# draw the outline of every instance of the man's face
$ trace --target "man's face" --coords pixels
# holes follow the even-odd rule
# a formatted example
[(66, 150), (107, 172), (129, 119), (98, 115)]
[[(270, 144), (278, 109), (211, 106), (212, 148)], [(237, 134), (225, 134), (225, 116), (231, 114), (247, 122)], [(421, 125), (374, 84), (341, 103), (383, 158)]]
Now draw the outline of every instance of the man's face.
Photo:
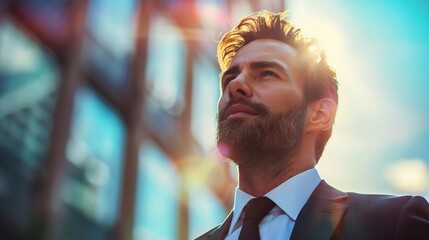
[(221, 154), (233, 160), (241, 166), (248, 166), (259, 165), (266, 161), (280, 161), (296, 147), (302, 136), (305, 120), (306, 106), (304, 101), (303, 82), (299, 77), (298, 71), (296, 50), (288, 45), (276, 40), (263, 39), (254, 41), (241, 48), (236, 54), (229, 67), (222, 75), (222, 93), (218, 106), (218, 147)]

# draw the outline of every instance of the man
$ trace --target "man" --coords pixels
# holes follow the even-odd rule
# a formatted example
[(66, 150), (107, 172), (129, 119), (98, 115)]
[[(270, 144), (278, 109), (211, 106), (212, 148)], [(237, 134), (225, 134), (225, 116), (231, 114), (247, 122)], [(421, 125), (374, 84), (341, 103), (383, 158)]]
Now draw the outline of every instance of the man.
[(284, 19), (285, 15), (262, 11), (245, 18), (233, 29), (225, 34), (218, 46), (218, 60), (222, 71), (221, 80), (222, 95), (219, 101), (218, 128), (218, 146), (220, 153), (237, 164), (239, 173), (238, 186), (235, 193), (234, 208), (223, 223), (204, 234), (197, 239), (271, 239), (429, 239), (429, 205), (423, 197), (402, 196), (372, 195), (341, 192), (330, 186), (320, 178), (315, 167), (330, 136), (338, 102), (336, 74), (327, 63), (325, 55), (315, 41), (303, 37), (300, 32)]

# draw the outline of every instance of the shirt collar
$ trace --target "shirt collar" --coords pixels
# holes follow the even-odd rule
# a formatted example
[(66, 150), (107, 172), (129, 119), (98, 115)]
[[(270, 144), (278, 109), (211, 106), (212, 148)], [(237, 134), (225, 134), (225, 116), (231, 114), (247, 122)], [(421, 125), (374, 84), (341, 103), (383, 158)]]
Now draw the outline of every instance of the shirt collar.
[[(306, 202), (321, 180), (321, 179), (316, 169), (312, 168), (296, 175), (289, 179), (270, 191), (265, 196), (269, 198), (295, 222), (299, 213)], [(255, 197), (243, 191), (237, 187), (235, 191), (234, 206), (234, 212), (231, 224), (231, 227), (237, 223), (243, 209), (249, 200)]]

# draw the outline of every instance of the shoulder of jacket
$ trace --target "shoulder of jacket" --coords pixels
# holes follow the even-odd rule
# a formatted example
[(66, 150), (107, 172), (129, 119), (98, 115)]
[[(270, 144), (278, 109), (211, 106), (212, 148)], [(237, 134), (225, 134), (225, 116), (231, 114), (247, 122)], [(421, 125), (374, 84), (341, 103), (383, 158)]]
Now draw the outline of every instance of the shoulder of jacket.
[(423, 205), (427, 204), (426, 199), (420, 196), (403, 195), (403, 196), (392, 195), (372, 194), (366, 194), (350, 192), (346, 192), (349, 198), (349, 204), (356, 207), (360, 206), (366, 209), (373, 209), (375, 210), (380, 208), (383, 209), (400, 209), (407, 205)]

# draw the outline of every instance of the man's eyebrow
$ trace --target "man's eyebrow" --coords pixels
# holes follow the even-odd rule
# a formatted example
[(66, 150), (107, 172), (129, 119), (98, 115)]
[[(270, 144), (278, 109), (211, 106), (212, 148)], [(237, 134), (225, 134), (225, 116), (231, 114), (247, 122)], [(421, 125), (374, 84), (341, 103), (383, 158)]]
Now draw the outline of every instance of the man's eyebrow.
[[(254, 62), (250, 62), (250, 66), (255, 69), (272, 68), (277, 69), (288, 75), (289, 75), (289, 69), (279, 63), (278, 63), (274, 61), (252, 61)], [(229, 67), (226, 71), (220, 74), (221, 79), (223, 79), (224, 76), (231, 74), (233, 75), (238, 73), (240, 72), (240, 68), (238, 65), (234, 65), (230, 67)]]
[(289, 75), (289, 69), (288, 69), (284, 66), (279, 63), (272, 61), (256, 61), (250, 63), (251, 68), (259, 69), (268, 68), (272, 68), (277, 69)]

